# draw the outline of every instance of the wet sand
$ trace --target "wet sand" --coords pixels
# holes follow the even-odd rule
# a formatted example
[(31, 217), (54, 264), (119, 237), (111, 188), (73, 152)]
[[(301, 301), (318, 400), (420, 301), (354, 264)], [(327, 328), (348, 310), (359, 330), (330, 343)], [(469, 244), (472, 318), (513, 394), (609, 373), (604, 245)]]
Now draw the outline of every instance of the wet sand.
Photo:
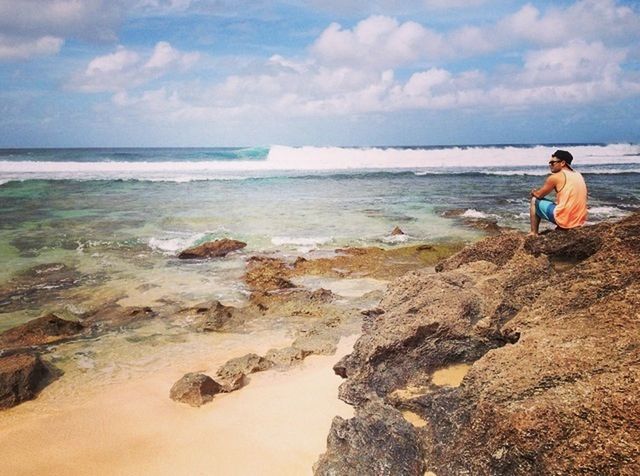
[(455, 364), (435, 371), (432, 376), (432, 383), (438, 386), (443, 386), (458, 387), (470, 369), (471, 365), (462, 363), (464, 364)]
[(251, 375), (248, 386), (234, 393), (216, 396), (212, 402), (197, 409), (171, 401), (168, 396), (169, 388), (184, 372), (184, 363), (147, 375), (117, 382), (103, 388), (91, 398), (80, 402), (70, 399), (69, 404), (47, 405), (45, 396), (5, 412), (0, 419), (0, 469), (14, 475), (64, 474), (69, 475), (114, 475), (118, 474), (155, 475), (201, 474), (240, 475), (290, 475), (311, 474), (313, 464), (325, 449), (327, 436), (333, 416), (351, 417), (353, 409), (337, 399), (337, 389), (342, 380), (333, 374), (332, 365), (354, 345), (355, 337), (343, 339), (335, 356), (310, 356), (301, 365), (285, 372), (269, 371)]

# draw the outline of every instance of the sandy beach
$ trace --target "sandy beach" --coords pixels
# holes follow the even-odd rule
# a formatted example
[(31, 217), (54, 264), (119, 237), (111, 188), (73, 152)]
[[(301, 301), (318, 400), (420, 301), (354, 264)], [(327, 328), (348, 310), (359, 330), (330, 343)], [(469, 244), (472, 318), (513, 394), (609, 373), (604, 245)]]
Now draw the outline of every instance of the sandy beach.
[(40, 398), (0, 414), (0, 457), (4, 469), (15, 475), (66, 474), (71, 475), (164, 474), (169, 475), (184, 474), (291, 475), (310, 474), (313, 463), (326, 448), (326, 436), (334, 415), (351, 416), (352, 408), (337, 399), (337, 388), (341, 381), (330, 368), (343, 355), (348, 353), (355, 340), (354, 336), (342, 340), (335, 356), (311, 356), (299, 366), (283, 372), (274, 370), (252, 375), (249, 385), (237, 392), (219, 395), (209, 404), (195, 408), (168, 399), (168, 388), (186, 369), (204, 365), (204, 355), (191, 362), (180, 362), (154, 374), (123, 381), (100, 390), (82, 403), (72, 400), (66, 405), (61, 401), (55, 409), (45, 391)]

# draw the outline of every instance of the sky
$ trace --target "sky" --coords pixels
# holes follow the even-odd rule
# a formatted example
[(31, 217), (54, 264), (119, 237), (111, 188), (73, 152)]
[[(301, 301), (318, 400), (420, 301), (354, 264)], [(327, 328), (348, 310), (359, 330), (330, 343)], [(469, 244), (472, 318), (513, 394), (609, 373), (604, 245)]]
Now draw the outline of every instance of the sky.
[(0, 0), (0, 147), (178, 147), (286, 145), (430, 145), (640, 142), (640, 1), (606, 0), (549, 1), (439, 0)]

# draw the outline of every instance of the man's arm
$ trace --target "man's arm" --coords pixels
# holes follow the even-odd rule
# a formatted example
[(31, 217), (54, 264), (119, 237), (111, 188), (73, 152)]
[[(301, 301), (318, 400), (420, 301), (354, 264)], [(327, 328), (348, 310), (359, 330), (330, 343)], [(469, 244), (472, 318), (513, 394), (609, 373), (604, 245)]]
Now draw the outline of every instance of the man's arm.
[(558, 181), (557, 174), (553, 174), (548, 176), (543, 185), (538, 189), (532, 189), (530, 196), (540, 199), (544, 197), (556, 188), (557, 182)]

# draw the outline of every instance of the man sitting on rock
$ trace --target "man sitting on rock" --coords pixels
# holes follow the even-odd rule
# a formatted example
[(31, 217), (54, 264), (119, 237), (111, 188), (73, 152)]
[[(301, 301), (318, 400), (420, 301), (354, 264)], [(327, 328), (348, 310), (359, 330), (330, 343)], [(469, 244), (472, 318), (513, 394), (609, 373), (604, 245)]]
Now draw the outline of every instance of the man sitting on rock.
[[(582, 175), (571, 168), (573, 157), (568, 151), (558, 150), (553, 153), (549, 162), (551, 173), (540, 188), (531, 190), (530, 220), (531, 228), (530, 235), (538, 235), (540, 222), (543, 218), (556, 225), (560, 229), (569, 229), (583, 225), (587, 217), (587, 188)], [(552, 191), (556, 191), (556, 198), (555, 203), (550, 200), (543, 198)]]

